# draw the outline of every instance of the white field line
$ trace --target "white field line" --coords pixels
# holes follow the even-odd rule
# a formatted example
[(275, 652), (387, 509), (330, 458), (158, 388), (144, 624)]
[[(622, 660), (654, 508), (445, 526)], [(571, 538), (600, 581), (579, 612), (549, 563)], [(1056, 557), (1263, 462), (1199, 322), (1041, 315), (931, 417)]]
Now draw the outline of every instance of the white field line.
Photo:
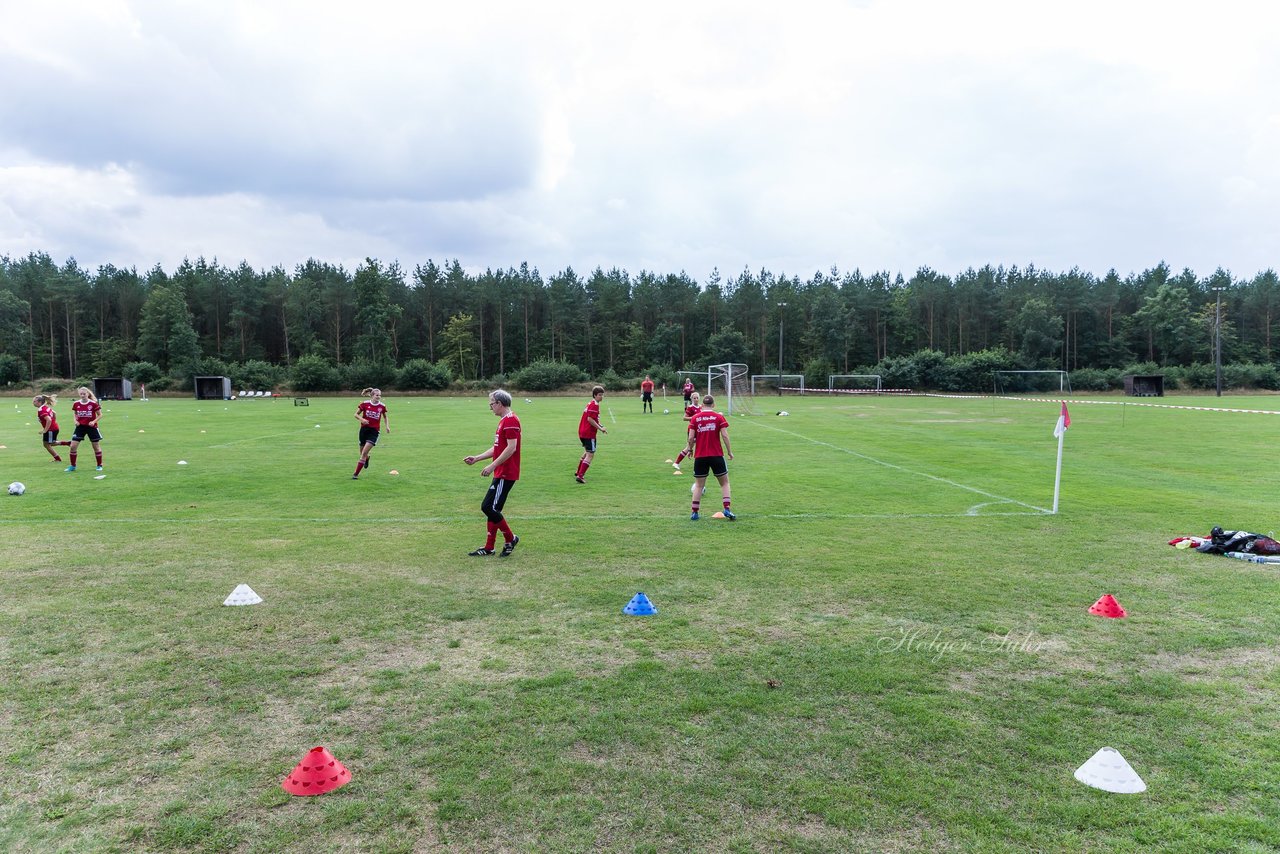
[(235, 440), (225, 443), (207, 446), (210, 448), (225, 448), (234, 446), (240, 444), (278, 438), (304, 432), (309, 432), (316, 428), (301, 428), (297, 430), (281, 433), (250, 437)]
[(970, 399), (974, 400), (993, 399), (1011, 401), (1065, 403), (1072, 405), (1117, 405), (1192, 411), (1205, 411), (1214, 412), (1280, 415), (1280, 411), (1273, 410), (1240, 409), (1228, 408), (1146, 403), (1141, 402), (1101, 400), (1087, 400), (1072, 398), (1037, 398), (983, 395), (969, 395), (934, 393), (914, 393), (909, 396), (933, 397), (951, 399)]
[[(805, 441), (845, 453), (878, 465), (908, 474), (930, 480), (996, 500), (1001, 503), (1012, 503), (1045, 514), (1051, 514), (1051, 510), (1003, 496), (932, 474), (917, 471), (846, 448), (761, 422), (750, 422), (754, 425), (799, 438)], [(967, 515), (973, 515), (981, 505), (976, 505)]]

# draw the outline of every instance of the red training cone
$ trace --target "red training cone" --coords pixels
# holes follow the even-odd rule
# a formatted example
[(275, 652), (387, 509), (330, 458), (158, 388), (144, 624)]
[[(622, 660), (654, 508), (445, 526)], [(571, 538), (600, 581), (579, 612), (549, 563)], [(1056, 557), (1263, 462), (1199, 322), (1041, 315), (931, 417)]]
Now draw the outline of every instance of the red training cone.
[(1091, 614), (1109, 618), (1122, 618), (1127, 616), (1127, 612), (1111, 594), (1104, 594), (1088, 609)]
[(282, 781), (282, 789), (295, 796), (309, 796), (323, 794), (341, 787), (352, 780), (350, 773), (324, 746), (317, 746), (311, 750), (287, 777)]

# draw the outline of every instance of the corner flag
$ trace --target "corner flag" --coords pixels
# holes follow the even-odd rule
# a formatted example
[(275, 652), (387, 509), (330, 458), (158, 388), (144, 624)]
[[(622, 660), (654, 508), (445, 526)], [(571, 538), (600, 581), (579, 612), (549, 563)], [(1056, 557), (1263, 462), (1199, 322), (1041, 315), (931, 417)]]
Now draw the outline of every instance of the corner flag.
[(1055, 438), (1061, 438), (1066, 431), (1070, 426), (1071, 422), (1069, 414), (1064, 400), (1061, 406), (1060, 415), (1055, 426), (1053, 434)]

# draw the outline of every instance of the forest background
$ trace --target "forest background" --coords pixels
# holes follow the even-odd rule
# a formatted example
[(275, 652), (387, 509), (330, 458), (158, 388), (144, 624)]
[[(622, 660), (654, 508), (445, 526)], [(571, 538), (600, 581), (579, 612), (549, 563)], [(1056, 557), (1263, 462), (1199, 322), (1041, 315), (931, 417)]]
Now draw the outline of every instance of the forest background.
[(368, 259), (353, 271), (312, 258), (291, 271), (186, 259), (171, 273), (157, 266), (144, 273), (107, 264), (90, 273), (71, 259), (60, 265), (45, 253), (0, 258), (0, 386), (56, 391), (96, 376), (123, 376), (157, 391), (191, 389), (193, 375), (230, 376), (235, 388), (317, 391), (382, 387), (409, 390), (503, 386), (548, 391), (589, 379), (615, 390), (634, 387), (640, 375), (673, 385), (677, 372), (722, 362), (746, 362), (753, 373), (805, 374), (807, 385), (826, 387), (828, 373), (881, 374), (885, 387), (989, 392), (995, 370), (1066, 370), (1076, 391), (1121, 388), (1124, 374), (1164, 373), (1166, 387), (1215, 387), (1215, 335), (1220, 335), (1224, 385), (1238, 388), (1279, 389), (1280, 373), (1272, 332), (1280, 302), (1280, 278), (1270, 269), (1243, 280), (1220, 268), (1204, 279), (1187, 268), (1176, 275), (1163, 263), (1129, 276), (986, 266), (949, 276), (924, 267), (909, 278), (887, 272), (817, 272), (806, 279), (763, 270), (724, 277), (715, 269), (703, 283), (685, 274), (595, 269), (584, 277), (569, 267), (546, 278), (528, 265), (469, 274), (458, 262), (418, 264), (410, 274), (398, 264)]

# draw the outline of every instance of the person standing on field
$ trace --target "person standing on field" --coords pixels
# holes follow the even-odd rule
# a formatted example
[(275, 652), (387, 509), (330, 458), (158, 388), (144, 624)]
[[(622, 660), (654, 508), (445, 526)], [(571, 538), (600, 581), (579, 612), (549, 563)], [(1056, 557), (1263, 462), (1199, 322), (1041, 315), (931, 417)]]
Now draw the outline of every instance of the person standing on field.
[(695, 393), (695, 387), (691, 378), (686, 378), (682, 391), (686, 407), (689, 405)]
[(70, 445), (70, 441), (58, 441), (59, 427), (56, 418), (56, 414), (53, 408), (56, 404), (57, 394), (39, 394), (34, 396), (32, 402), (38, 409), (38, 419), (41, 425), (42, 443), (55, 462), (62, 462), (61, 458), (55, 449), (56, 446), (65, 446)]
[(386, 424), (386, 433), (390, 433), (388, 410), (381, 400), (381, 390), (376, 388), (365, 388), (362, 393), (370, 398), (358, 405), (355, 416), (361, 425), (358, 438), (360, 454), (352, 479), (357, 479), (362, 469), (367, 468), (369, 455), (373, 447), (377, 445), (382, 425)]
[(607, 431), (600, 422), (600, 405), (606, 390), (598, 385), (592, 388), (592, 398), (587, 404), (581, 417), (578, 432), (584, 451), (575, 474), (575, 479), (580, 485), (585, 483), (584, 476), (594, 457), (597, 445), (596, 432), (607, 434)]
[(488, 519), (486, 544), (468, 554), (471, 556), (493, 556), (497, 532), (501, 531), (505, 539), (500, 557), (509, 557), (521, 539), (513, 533), (502, 512), (507, 497), (519, 477), (520, 465), (521, 427), (519, 420), (511, 408), (512, 398), (506, 390), (498, 389), (489, 394), (489, 405), (492, 412), (499, 420), (493, 446), (482, 453), (464, 458), (464, 464), (472, 465), (481, 460), (492, 459), (491, 463), (482, 469), (481, 475), (494, 477), (480, 507)]
[(96, 470), (102, 471), (101, 433), (98, 427), (101, 413), (101, 407), (92, 391), (85, 387), (81, 387), (77, 389), (79, 397), (72, 405), (73, 413), (76, 423), (69, 449), (69, 465), (64, 471), (73, 472), (77, 470), (78, 444), (86, 437), (91, 441), (96, 461)]
[(708, 474), (714, 474), (721, 487), (724, 517), (731, 521), (737, 518), (730, 508), (730, 486), (726, 461), (733, 459), (728, 430), (728, 422), (723, 415), (714, 411), (714, 398), (708, 394), (702, 399), (703, 407), (689, 421), (689, 442), (695, 446), (694, 484), (690, 520), (698, 521), (701, 500)]
[[(686, 406), (682, 420), (687, 423), (700, 411), (701, 407), (700, 400), (695, 394)], [(688, 429), (686, 426), (686, 436), (687, 442), (686, 447), (681, 450), (673, 463), (673, 467), (678, 470), (683, 459), (694, 456), (694, 445), (692, 441), (688, 439)]]
[(642, 400), (642, 414), (647, 411), (649, 414), (653, 414), (653, 401), (654, 383), (649, 375), (646, 375), (641, 384)]

